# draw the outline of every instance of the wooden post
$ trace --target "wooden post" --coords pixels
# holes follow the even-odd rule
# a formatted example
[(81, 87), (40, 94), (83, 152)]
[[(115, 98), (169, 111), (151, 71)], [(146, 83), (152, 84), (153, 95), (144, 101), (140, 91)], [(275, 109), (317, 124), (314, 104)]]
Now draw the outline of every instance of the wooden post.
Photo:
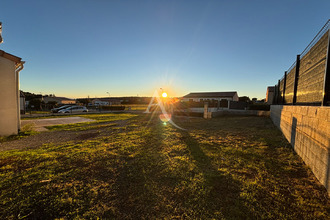
[(204, 102), (204, 118), (207, 119), (208, 117), (208, 102)]
[(330, 51), (330, 29), (328, 32), (328, 39), (327, 56), (326, 61), (325, 74), (324, 78), (323, 95), (322, 106), (329, 106), (330, 104)]
[(294, 81), (294, 89), (293, 100), (293, 104), (296, 104), (297, 94), (297, 89), (299, 77), (299, 73), (300, 61), (300, 55), (297, 55), (296, 64), (295, 78)]
[(285, 71), (284, 77), (283, 92), (282, 103), (285, 104), (286, 102), (285, 101), (285, 97), (286, 83), (287, 75), (287, 71)]

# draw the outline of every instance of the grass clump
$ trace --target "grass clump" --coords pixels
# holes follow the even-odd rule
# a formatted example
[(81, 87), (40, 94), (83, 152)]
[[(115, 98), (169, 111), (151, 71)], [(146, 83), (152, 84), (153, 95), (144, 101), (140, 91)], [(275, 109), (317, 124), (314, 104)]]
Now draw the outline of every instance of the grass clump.
[(8, 141), (17, 140), (22, 138), (25, 137), (33, 135), (40, 133), (34, 130), (34, 125), (32, 124), (27, 124), (23, 126), (22, 127), (20, 131), (19, 131), (17, 135), (4, 136), (0, 136), (0, 143), (2, 143)]

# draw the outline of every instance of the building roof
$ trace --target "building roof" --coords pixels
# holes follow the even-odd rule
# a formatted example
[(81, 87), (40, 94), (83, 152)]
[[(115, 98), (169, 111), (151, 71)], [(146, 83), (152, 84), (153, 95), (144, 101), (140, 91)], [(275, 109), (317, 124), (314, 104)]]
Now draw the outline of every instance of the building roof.
[(234, 95), (238, 93), (235, 91), (231, 91), (233, 92), (204, 92), (194, 93), (190, 93), (187, 95), (183, 96), (183, 98), (207, 98), (224, 97), (231, 97), (236, 96)]
[(61, 101), (67, 100), (70, 101), (76, 101), (74, 99), (66, 98), (67, 97), (62, 97), (48, 96), (43, 96), (43, 99), (49, 99)]
[(20, 63), (22, 62), (20, 57), (15, 56), (6, 52), (2, 50), (0, 50), (0, 56), (10, 60), (16, 63)]

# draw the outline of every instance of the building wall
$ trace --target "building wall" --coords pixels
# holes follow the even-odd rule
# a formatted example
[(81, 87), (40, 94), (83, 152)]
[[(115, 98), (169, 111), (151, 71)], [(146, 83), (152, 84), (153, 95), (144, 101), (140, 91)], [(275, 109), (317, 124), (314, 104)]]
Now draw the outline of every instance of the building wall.
[(294, 106), (272, 105), (271, 108), (271, 118), (275, 125), (281, 130), (283, 134), (293, 147), (295, 151), (311, 169), (320, 182), (325, 186), (330, 194), (330, 159), (329, 155), (330, 151), (330, 107), (308, 106)]
[(239, 101), (239, 98), (237, 92), (233, 97), (232, 101)]
[(74, 100), (62, 100), (61, 99), (60, 104), (76, 104), (76, 101)]
[[(227, 97), (225, 98), (214, 97), (214, 98), (207, 97), (209, 98), (199, 97), (201, 98), (183, 98), (182, 101), (187, 102), (191, 100), (191, 99), (195, 102), (205, 101), (208, 100), (214, 100), (221, 101), (221, 100), (225, 99), (229, 101), (236, 101), (232, 99), (234, 98)], [(238, 102), (238, 98), (237, 96), (237, 100)]]
[(0, 57), (0, 99), (1, 103), (0, 108), (0, 135), (4, 136), (7, 135), (17, 134), (19, 128), (18, 124), (19, 122), (18, 114), (19, 116), (18, 95), (18, 87), (16, 75), (15, 70), (15, 63), (7, 58)]
[(102, 101), (98, 100), (93, 100), (92, 103), (94, 105), (98, 105), (102, 106), (109, 105), (109, 102)]
[(267, 91), (266, 98), (266, 103), (268, 104), (272, 104), (273, 102), (274, 96), (274, 92), (272, 91)]

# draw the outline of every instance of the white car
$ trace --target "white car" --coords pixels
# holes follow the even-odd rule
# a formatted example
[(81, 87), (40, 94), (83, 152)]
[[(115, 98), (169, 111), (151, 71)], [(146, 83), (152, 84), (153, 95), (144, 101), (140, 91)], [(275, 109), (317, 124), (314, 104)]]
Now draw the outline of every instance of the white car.
[(65, 109), (60, 110), (58, 113), (73, 113), (84, 112), (88, 112), (88, 109), (86, 107), (82, 106), (72, 106), (70, 107), (69, 107)]

